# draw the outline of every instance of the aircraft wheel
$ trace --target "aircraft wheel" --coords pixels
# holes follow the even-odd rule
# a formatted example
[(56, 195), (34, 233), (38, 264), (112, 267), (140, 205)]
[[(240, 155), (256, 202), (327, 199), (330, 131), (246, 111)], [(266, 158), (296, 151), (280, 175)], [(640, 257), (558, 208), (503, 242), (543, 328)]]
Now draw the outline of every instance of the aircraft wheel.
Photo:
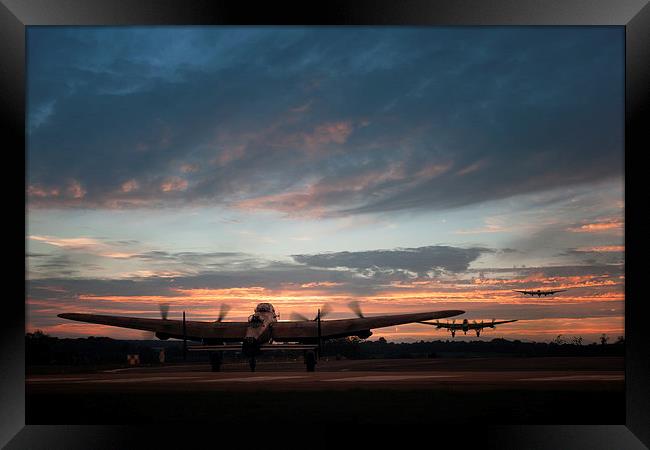
[(249, 363), (249, 367), (250, 365), (251, 372), (255, 372), (256, 364), (256, 359), (254, 358), (250, 358)]
[(306, 370), (309, 372), (314, 372), (317, 360), (316, 362), (316, 356), (315, 352), (310, 350), (305, 353), (305, 358)]
[(222, 360), (222, 356), (220, 352), (214, 352), (210, 353), (210, 360), (211, 368), (212, 372), (220, 372), (221, 370)]

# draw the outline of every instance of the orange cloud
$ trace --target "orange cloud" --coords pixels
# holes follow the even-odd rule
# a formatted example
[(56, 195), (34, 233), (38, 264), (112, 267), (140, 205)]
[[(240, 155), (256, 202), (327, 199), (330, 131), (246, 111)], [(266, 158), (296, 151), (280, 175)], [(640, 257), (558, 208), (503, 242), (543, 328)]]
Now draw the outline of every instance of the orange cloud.
[(171, 177), (163, 182), (160, 187), (163, 192), (183, 191), (187, 189), (188, 185), (187, 181), (178, 177)]
[(131, 180), (124, 182), (121, 186), (121, 190), (126, 193), (131, 192), (138, 189), (139, 185), (135, 179), (131, 179)]
[(333, 122), (320, 125), (315, 128), (312, 134), (305, 134), (304, 136), (306, 145), (310, 148), (313, 148), (319, 145), (326, 144), (332, 142), (339, 144), (345, 143), (353, 130), (352, 124), (349, 122), (342, 121), (338, 122)]
[(600, 222), (584, 224), (578, 227), (568, 228), (568, 231), (584, 233), (605, 232), (612, 230), (618, 230), (622, 229), (624, 225), (621, 219), (614, 218), (610, 218)]
[(34, 197), (46, 198), (49, 197), (54, 197), (59, 195), (59, 189), (56, 188), (48, 189), (39, 186), (31, 185), (28, 188), (28, 195)]
[(86, 191), (77, 180), (72, 180), (69, 185), (67, 189), (67, 191), (72, 197), (76, 199), (80, 199), (84, 197), (86, 193)]
[(103, 256), (116, 259), (125, 259), (134, 256), (134, 253), (118, 252), (110, 252), (108, 253), (104, 253), (100, 256)]
[(585, 247), (577, 249), (577, 251), (582, 252), (624, 252), (626, 248), (622, 245), (611, 245), (609, 246), (603, 246)]

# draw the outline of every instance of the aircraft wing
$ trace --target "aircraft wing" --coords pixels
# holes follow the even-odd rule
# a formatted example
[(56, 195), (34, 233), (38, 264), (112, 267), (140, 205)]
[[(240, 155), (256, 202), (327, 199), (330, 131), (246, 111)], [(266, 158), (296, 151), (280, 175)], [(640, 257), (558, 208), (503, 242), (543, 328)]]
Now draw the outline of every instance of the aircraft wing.
[[(367, 336), (367, 332), (372, 329), (443, 318), (459, 315), (465, 312), (460, 310), (445, 310), (441, 311), (365, 317), (348, 319), (326, 320), (321, 320), (321, 336), (325, 339), (352, 336)], [(282, 341), (286, 342), (295, 341), (299, 342), (312, 341), (318, 337), (318, 325), (316, 321), (308, 321), (278, 322), (273, 324), (273, 336), (275, 341)]]
[(517, 320), (516, 318), (515, 320), (511, 320), (501, 321), (490, 322), (490, 325), (495, 325), (507, 323), (516, 322)]
[[(173, 338), (183, 339), (183, 320), (153, 319), (104, 315), (72, 313), (58, 314), (61, 318), (78, 321), (153, 332)], [(247, 322), (208, 322), (186, 321), (186, 337), (190, 340), (205, 340), (241, 341), (245, 335)]]
[(471, 329), (480, 329), (506, 323), (510, 323), (518, 320), (507, 320), (505, 321), (484, 322), (482, 323), (472, 323), (468, 324), (470, 330)]
[(434, 326), (441, 328), (452, 329), (458, 329), (462, 328), (462, 324), (444, 323), (435, 323), (423, 321), (418, 321), (417, 323), (429, 325)]
[(529, 291), (519, 290), (514, 290), (514, 292), (516, 292), (524, 294), (533, 294), (533, 293)]
[[(313, 350), (319, 347), (316, 345), (288, 344), (265, 344), (260, 346), (260, 351), (305, 350)], [(233, 351), (242, 352), (242, 344), (227, 344), (225, 345), (200, 345), (188, 346), (188, 351)]]

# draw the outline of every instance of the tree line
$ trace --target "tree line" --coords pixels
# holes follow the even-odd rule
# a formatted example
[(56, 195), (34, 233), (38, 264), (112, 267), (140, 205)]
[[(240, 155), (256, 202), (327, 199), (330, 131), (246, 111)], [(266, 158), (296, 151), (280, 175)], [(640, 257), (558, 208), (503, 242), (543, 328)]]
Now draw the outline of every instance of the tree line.
[[(497, 338), (490, 340), (462, 341), (444, 340), (396, 343), (387, 341), (382, 337), (373, 341), (356, 338), (344, 338), (324, 341), (322, 356), (337, 359), (408, 358), (420, 358), (488, 356), (518, 356), (523, 357), (546, 356), (624, 356), (625, 340), (622, 335), (613, 340), (607, 335), (602, 335), (599, 343), (584, 345), (582, 337), (573, 337), (569, 338), (559, 335), (550, 342), (527, 342)], [(183, 361), (182, 342), (175, 340), (164, 341), (156, 340), (149, 341), (139, 340), (117, 340), (105, 337), (69, 338), (59, 338), (50, 336), (40, 331), (26, 334), (26, 366), (50, 365), (87, 366), (109, 364), (126, 364), (127, 354), (138, 354), (141, 364), (151, 364), (160, 363), (160, 352), (164, 351), (166, 362)], [(266, 352), (260, 359), (279, 360), (298, 359), (303, 356), (294, 351)], [(207, 361), (207, 355), (202, 352), (188, 352), (186, 356), (188, 361)], [(236, 358), (238, 355), (226, 352), (226, 359)]]

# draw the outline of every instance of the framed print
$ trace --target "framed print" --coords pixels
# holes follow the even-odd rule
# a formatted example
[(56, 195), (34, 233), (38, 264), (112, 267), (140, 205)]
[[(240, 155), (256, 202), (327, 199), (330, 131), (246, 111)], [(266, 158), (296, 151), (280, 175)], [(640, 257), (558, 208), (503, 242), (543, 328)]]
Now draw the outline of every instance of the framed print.
[[(24, 150), (23, 190), (25, 277), (23, 295), (10, 295), (3, 329), (2, 444), (10, 448), (71, 448), (169, 445), (216, 425), (231, 433), (252, 433), (301, 429), (326, 434), (347, 426), (447, 430), (437, 443), (457, 446), (465, 438), (448, 430), (476, 428), (494, 448), (641, 448), (648, 444), (648, 348), (640, 311), (639, 204), (647, 104), (649, 19), (648, 2), (422, 1), (403, 2), (328, 2), (315, 7), (215, 2), (16, 1), (2, 0), (3, 105), (12, 154)], [(152, 438), (159, 430), (177, 427), (178, 436)]]

